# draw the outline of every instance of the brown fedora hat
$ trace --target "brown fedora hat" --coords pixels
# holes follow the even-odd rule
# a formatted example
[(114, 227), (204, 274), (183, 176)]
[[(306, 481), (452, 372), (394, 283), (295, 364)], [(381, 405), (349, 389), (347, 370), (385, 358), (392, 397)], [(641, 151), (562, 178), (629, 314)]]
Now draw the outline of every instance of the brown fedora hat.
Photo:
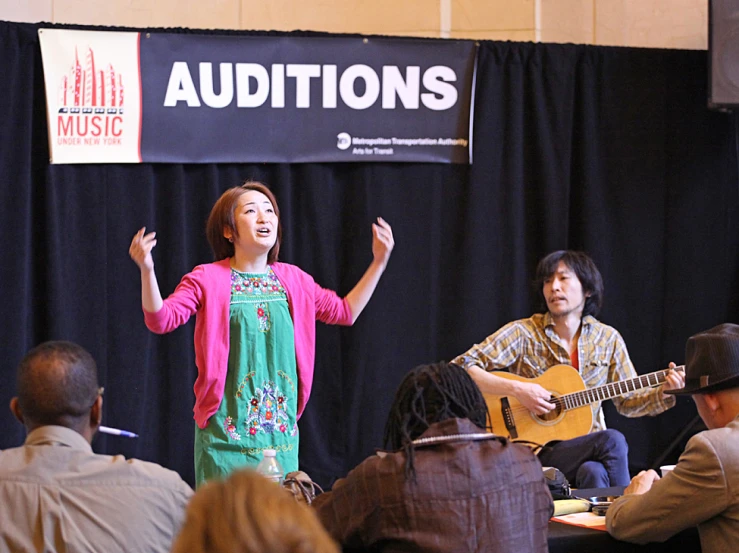
[(697, 394), (722, 390), (739, 386), (739, 325), (726, 323), (690, 337), (687, 342), (685, 358), (686, 376), (685, 387), (677, 390), (666, 390), (665, 393), (674, 395), (687, 394)]

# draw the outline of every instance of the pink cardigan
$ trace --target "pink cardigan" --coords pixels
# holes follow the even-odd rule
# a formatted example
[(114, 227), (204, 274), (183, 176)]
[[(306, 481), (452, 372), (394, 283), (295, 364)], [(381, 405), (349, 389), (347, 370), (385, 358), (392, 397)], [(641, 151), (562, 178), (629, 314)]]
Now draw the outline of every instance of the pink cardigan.
[[(162, 308), (156, 313), (144, 311), (145, 323), (150, 330), (159, 334), (167, 333), (187, 322), (193, 314), (197, 314), (194, 335), (194, 343), (198, 373), (194, 386), (195, 397), (194, 418), (200, 428), (205, 428), (209, 419), (217, 410), (223, 397), (229, 353), (230, 281), (230, 258), (213, 263), (200, 265), (184, 276), (172, 294), (165, 300)], [(315, 356), (315, 321), (348, 326), (352, 325), (352, 315), (348, 302), (332, 291), (320, 287), (310, 275), (293, 265), (275, 262), (272, 267), (277, 277), (286, 289), (290, 313), (293, 320), (298, 383), (298, 399), (297, 418), (301, 416), (311, 393)]]

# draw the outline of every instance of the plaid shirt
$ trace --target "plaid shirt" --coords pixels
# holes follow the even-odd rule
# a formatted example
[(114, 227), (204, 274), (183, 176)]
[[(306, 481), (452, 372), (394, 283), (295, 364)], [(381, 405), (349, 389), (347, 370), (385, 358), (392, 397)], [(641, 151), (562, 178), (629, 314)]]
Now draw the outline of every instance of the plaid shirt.
[[(504, 370), (528, 378), (537, 378), (551, 366), (560, 364), (571, 365), (570, 356), (562, 341), (556, 333), (551, 315), (547, 312), (509, 323), (452, 361), (466, 369), (473, 365), (478, 365), (487, 371)], [(582, 318), (581, 332), (578, 343), (578, 358), (581, 376), (588, 388), (637, 377), (636, 373), (621, 335), (613, 328), (600, 322), (590, 315)], [(667, 410), (675, 404), (675, 397), (663, 397), (661, 386), (641, 390), (613, 399), (617, 411), (626, 417), (652, 416)], [(601, 402), (591, 404), (594, 417), (593, 432), (606, 428)]]
[(333, 538), (341, 543), (344, 551), (355, 551), (447, 553), (451, 552), (544, 553), (548, 550), (547, 539), (548, 521), (553, 511), (552, 499), (543, 475), (541, 465), (529, 448), (508, 442), (504, 445), (497, 439), (474, 441), (464, 440), (464, 434), (484, 432), (469, 420), (454, 418), (431, 425), (420, 437), (456, 436), (462, 439), (449, 442), (415, 447), (414, 461), (416, 481), (405, 478), (405, 453), (401, 451), (372, 455), (334, 484), (332, 491), (318, 495), (312, 505), (319, 518)]

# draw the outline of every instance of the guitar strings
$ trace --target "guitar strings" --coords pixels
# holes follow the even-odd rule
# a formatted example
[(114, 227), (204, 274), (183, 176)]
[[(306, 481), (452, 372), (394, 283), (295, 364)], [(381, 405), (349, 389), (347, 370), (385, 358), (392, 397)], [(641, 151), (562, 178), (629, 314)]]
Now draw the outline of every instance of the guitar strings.
[[(563, 399), (559, 397), (555, 397), (550, 400), (551, 403), (555, 404), (555, 409), (560, 406), (564, 410), (568, 410), (566, 403)], [(510, 411), (514, 413), (527, 412), (531, 411), (523, 405), (520, 404), (509, 408)], [(582, 405), (580, 406), (574, 406), (577, 407), (582, 407), (586, 405)]]
[[(644, 375), (640, 375), (632, 379), (623, 381), (609, 383), (595, 388), (582, 390), (561, 396), (552, 397), (549, 401), (555, 405), (555, 409), (560, 408), (565, 411), (587, 406), (598, 401), (605, 401), (613, 398), (611, 397), (598, 397), (598, 391), (603, 388), (608, 389), (612, 392), (618, 391), (620, 395), (643, 388), (653, 387), (664, 383), (664, 379), (669, 370), (684, 371), (684, 365), (679, 365), (672, 369), (668, 369)], [(532, 412), (524, 406), (519, 404), (513, 407), (509, 407), (509, 411), (513, 413)], [(640, 387), (624, 392), (621, 388), (622, 385), (627, 385), (639, 381)], [(653, 384), (650, 379), (653, 375), (658, 381)], [(564, 397), (572, 398), (569, 402)]]

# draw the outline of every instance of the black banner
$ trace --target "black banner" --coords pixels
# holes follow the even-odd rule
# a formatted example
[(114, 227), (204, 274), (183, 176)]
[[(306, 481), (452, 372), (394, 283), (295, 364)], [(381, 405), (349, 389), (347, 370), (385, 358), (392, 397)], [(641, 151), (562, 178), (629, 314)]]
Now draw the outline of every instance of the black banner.
[(149, 34), (140, 36), (140, 58), (142, 97), (141, 161), (148, 162), (312, 162), (381, 161), (470, 163), (471, 110), (476, 54), (475, 42), (459, 41), (338, 38), (239, 37)]

